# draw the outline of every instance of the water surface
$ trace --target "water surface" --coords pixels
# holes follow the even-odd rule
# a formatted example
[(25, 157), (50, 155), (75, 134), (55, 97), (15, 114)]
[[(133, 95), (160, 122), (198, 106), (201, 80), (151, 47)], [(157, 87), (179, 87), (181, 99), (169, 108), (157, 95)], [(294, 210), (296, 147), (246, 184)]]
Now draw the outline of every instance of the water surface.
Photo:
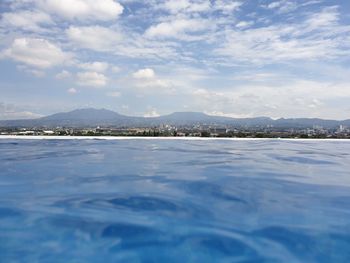
[(230, 140), (186, 141), (176, 140), (24, 140), (0, 139), (0, 262), (243, 262), (350, 262), (350, 142), (338, 141)]

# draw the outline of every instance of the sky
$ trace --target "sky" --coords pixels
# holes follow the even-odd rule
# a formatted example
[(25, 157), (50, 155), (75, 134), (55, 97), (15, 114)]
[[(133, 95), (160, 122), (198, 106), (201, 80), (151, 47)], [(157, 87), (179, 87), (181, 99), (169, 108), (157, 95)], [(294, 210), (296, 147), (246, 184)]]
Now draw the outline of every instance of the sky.
[(115, 0), (0, 0), (0, 119), (34, 118), (58, 112), (90, 107), (110, 109), (126, 115), (151, 117), (181, 111), (198, 111), (213, 115), (236, 117), (268, 116), (273, 118), (314, 117), (333, 119), (350, 119), (350, 0)]

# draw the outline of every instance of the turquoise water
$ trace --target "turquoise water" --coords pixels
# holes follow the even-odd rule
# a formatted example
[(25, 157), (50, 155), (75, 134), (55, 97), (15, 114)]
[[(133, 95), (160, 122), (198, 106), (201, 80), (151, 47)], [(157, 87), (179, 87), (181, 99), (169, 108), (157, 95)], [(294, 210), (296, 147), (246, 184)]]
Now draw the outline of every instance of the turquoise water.
[(245, 141), (215, 140), (211, 141), (169, 140), (21, 140), (2, 139), (0, 143), (0, 262), (243, 262), (318, 262), (350, 262), (350, 141), (297, 141), (269, 140)]

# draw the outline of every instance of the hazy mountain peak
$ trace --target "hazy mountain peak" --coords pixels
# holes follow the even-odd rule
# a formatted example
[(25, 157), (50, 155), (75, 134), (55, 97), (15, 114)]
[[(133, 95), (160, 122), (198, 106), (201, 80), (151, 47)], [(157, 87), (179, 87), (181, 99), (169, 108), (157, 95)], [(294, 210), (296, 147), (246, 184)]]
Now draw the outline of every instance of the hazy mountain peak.
[(84, 109), (78, 109), (67, 112), (65, 112), (54, 114), (40, 119), (57, 120), (71, 119), (82, 120), (100, 120), (113, 119), (120, 116), (119, 114), (110, 110), (104, 109), (86, 108), (82, 108)]

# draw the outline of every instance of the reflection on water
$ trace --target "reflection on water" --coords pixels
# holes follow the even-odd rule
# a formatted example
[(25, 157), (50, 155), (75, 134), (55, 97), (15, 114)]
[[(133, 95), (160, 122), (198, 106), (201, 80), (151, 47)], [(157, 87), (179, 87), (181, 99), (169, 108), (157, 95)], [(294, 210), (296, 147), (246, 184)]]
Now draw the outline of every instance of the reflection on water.
[(91, 140), (51, 140), (33, 141), (0, 140), (0, 262), (318, 262), (350, 262), (350, 142), (338, 141), (290, 141), (272, 140), (250, 141), (224, 141), (125, 140), (115, 141)]

